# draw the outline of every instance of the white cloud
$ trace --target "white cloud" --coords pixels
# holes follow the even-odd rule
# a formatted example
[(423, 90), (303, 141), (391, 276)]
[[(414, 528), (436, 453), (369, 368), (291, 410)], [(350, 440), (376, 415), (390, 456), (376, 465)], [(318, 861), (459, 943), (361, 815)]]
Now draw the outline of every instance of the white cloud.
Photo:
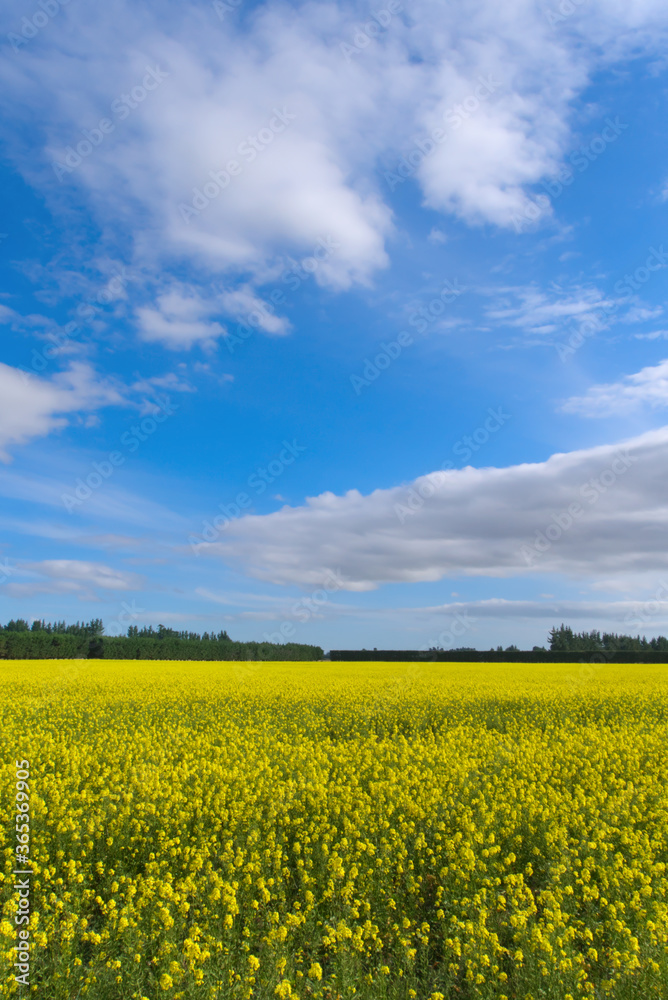
[(210, 347), (217, 338), (225, 333), (225, 327), (209, 318), (216, 307), (215, 303), (203, 299), (194, 290), (175, 287), (157, 296), (157, 308), (141, 307), (137, 310), (138, 326), (141, 338), (148, 342), (161, 342), (168, 348), (176, 350), (190, 347), (197, 342)]
[[(454, 213), (473, 223), (491, 222), (509, 228), (515, 218), (523, 215), (529, 203), (525, 188), (556, 169), (568, 130), (564, 120), (566, 107), (562, 106), (560, 115), (552, 115), (541, 122), (541, 111), (546, 111), (545, 102), (538, 94), (514, 94), (515, 81), (506, 68), (499, 70), (500, 93), (471, 113), (421, 165), (419, 172), (427, 206), (441, 211)], [(443, 69), (443, 90), (447, 96), (423, 119), (425, 132), (432, 133), (436, 127), (447, 128), (449, 110), (474, 97), (475, 68), (453, 86), (447, 86), (453, 70), (449, 67)], [(492, 56), (494, 65), (504, 62), (502, 53), (490, 53), (490, 46), (476, 52), (477, 69), (483, 70)]]
[(654, 578), (647, 593), (648, 599), (603, 601), (586, 598), (582, 600), (558, 599), (552, 594), (540, 594), (543, 600), (490, 598), (475, 600), (460, 600), (427, 606), (369, 606), (368, 601), (343, 603), (337, 593), (326, 599), (316, 591), (307, 597), (254, 594), (236, 592), (218, 593), (203, 588), (196, 590), (199, 596), (218, 605), (223, 619), (236, 629), (255, 623), (291, 622), (299, 627), (305, 605), (309, 610), (309, 620), (314, 628), (302, 637), (303, 641), (315, 641), (328, 648), (374, 646), (382, 635), (381, 646), (385, 648), (421, 648), (437, 645), (447, 648), (466, 645), (482, 649), (514, 642), (527, 649), (535, 643), (546, 645), (549, 629), (563, 621), (583, 629), (599, 629), (603, 631), (652, 634), (664, 630), (668, 619), (668, 581)]
[(276, 314), (272, 306), (262, 300), (248, 284), (213, 294), (202, 292), (194, 287), (175, 282), (169, 288), (158, 294), (155, 307), (139, 307), (136, 312), (139, 332), (142, 339), (149, 342), (160, 342), (170, 349), (187, 349), (197, 344), (210, 349), (218, 338), (227, 335), (227, 329), (212, 317), (224, 315), (241, 321), (251, 328), (260, 330), (268, 335), (283, 335), (290, 331), (290, 323), (287, 319)]
[(566, 412), (577, 413), (587, 417), (598, 417), (613, 416), (633, 412), (645, 404), (655, 408), (668, 406), (668, 358), (655, 366), (649, 366), (636, 373), (626, 376), (618, 382), (592, 386), (584, 396), (572, 397), (564, 403), (562, 409)]
[[(368, 5), (261, 3), (248, 17), (218, 21), (210, 5), (180, 4), (158, 14), (122, 0), (110, 0), (95, 16), (65, 7), (38, 39), (0, 69), (8, 120), (31, 123), (30, 135), (42, 134), (45, 154), (40, 168), (17, 143), (10, 152), (23, 171), (59, 207), (70, 202), (73, 187), (84, 192), (101, 227), (133, 242), (136, 264), (154, 274), (182, 273), (185, 263), (205, 287), (213, 275), (258, 287), (286, 253), (308, 253), (325, 237), (340, 246), (318, 269), (314, 280), (337, 290), (368, 282), (389, 261), (385, 244), (393, 229), (387, 189), (378, 164), (393, 164), (438, 124), (448, 135), (420, 164), (415, 175), (427, 205), (470, 222), (512, 226), (513, 215), (524, 210), (532, 185), (554, 172), (570, 145), (571, 104), (599, 69), (630, 54), (662, 47), (668, 10), (657, 0), (626, 4), (618, 0), (591, 0), (557, 31), (534, 0), (482, 1), (475, 6), (420, 0), (347, 61), (340, 46), (352, 43)], [(162, 294), (155, 308), (144, 306), (138, 316), (142, 337), (180, 349), (221, 336), (221, 324), (186, 295)], [(51, 166), (107, 116), (115, 127), (59, 183)], [(132, 111), (113, 111), (124, 94), (141, 85), (149, 66), (168, 74)], [(17, 28), (24, 12), (17, 0), (10, 0), (2, 14), (8, 31)], [(481, 79), (495, 80), (484, 99), (477, 100)], [(271, 319), (266, 332), (285, 332)]]
[[(499, 598), (493, 598), (476, 601), (454, 602), (432, 607), (417, 609), (394, 609), (398, 614), (399, 610), (437, 614), (470, 616), (479, 619), (543, 619), (553, 621), (566, 621), (570, 619), (606, 620), (619, 623), (636, 615), (644, 606), (642, 601), (626, 600), (622, 601), (560, 600), (511, 600)], [(668, 621), (668, 600), (652, 602), (652, 621), (657, 618), (659, 622)]]
[(131, 589), (137, 585), (137, 579), (134, 575), (117, 570), (100, 563), (89, 562), (74, 560), (46, 560), (41, 562), (27, 565), (26, 568), (39, 572), (48, 577), (53, 579), (74, 581), (78, 583), (85, 583), (102, 589), (117, 590), (126, 590)]
[[(366, 497), (354, 489), (340, 497), (328, 492), (308, 499), (302, 507), (286, 507), (269, 515), (244, 517), (227, 525), (224, 542), (204, 546), (199, 550), (245, 568), (253, 576), (276, 583), (321, 587), (327, 569), (341, 575), (348, 590), (368, 590), (386, 582), (436, 581), (444, 577), (471, 576), (507, 577), (531, 572), (556, 573), (579, 579), (622, 579), (625, 575), (665, 569), (668, 546), (668, 427), (619, 444), (554, 455), (544, 462), (499, 468), (467, 468), (421, 477), (411, 485), (377, 490)], [(539, 533), (551, 540), (543, 553)], [(579, 515), (568, 514), (570, 504), (579, 504)], [(432, 494), (421, 502), (420, 493)]]
[[(129, 387), (132, 392), (140, 393), (143, 397), (140, 406), (141, 415), (154, 415), (161, 412), (161, 405), (156, 400), (156, 390), (166, 390), (170, 392), (189, 393), (196, 393), (197, 389), (185, 379), (175, 372), (170, 372), (162, 376), (156, 376), (140, 379)], [(164, 396), (162, 400), (164, 406)]]
[(227, 313), (251, 326), (262, 330), (266, 333), (274, 335), (283, 335), (290, 331), (290, 324), (287, 319), (276, 315), (270, 306), (256, 295), (249, 287), (245, 286), (232, 291), (222, 293), (220, 297), (221, 303)]
[(656, 330), (646, 334), (636, 334), (635, 337), (637, 339), (645, 339), (649, 340), (664, 339), (668, 339), (668, 330)]
[(532, 334), (551, 334), (567, 323), (574, 321), (581, 321), (595, 314), (597, 310), (605, 310), (609, 312), (614, 304), (612, 300), (605, 298), (598, 289), (583, 287), (566, 292), (554, 291), (550, 295), (533, 286), (495, 289), (490, 294), (496, 295), (496, 302), (485, 310), (486, 319), (502, 324), (520, 328)]
[(446, 243), (448, 238), (446, 234), (442, 230), (437, 227), (432, 227), (427, 237), (430, 242), (437, 244), (442, 244)]
[(14, 582), (9, 584), (6, 589), (11, 597), (29, 597), (39, 594), (69, 594), (85, 600), (95, 599), (97, 590), (122, 592), (139, 589), (142, 579), (134, 574), (117, 570), (102, 563), (63, 559), (19, 564), (16, 571), (21, 575), (33, 576), (38, 578), (25, 583)]
[(50, 379), (29, 376), (20, 370), (0, 363), (0, 461), (9, 461), (8, 446), (25, 443), (37, 437), (41, 437), (66, 426), (72, 414), (94, 410), (104, 406), (121, 404), (124, 400), (118, 388), (111, 380), (98, 378), (91, 366), (83, 363), (72, 363), (67, 371), (55, 375)]
[(26, 331), (33, 330), (40, 327), (52, 327), (55, 325), (52, 320), (39, 314), (31, 314), (27, 316), (22, 315), (12, 308), (0, 303), (0, 324), (9, 325), (14, 331)]
[(656, 318), (662, 314), (664, 310), (660, 305), (652, 308), (636, 305), (629, 309), (627, 313), (622, 317), (622, 321), (628, 323), (644, 322)]

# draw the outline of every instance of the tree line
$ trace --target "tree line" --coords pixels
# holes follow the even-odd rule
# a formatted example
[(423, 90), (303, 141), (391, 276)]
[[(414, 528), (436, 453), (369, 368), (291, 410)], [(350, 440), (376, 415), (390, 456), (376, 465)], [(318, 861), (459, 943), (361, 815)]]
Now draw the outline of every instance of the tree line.
[(126, 636), (106, 636), (101, 618), (68, 626), (64, 621), (52, 623), (36, 619), (31, 625), (25, 619), (16, 619), (0, 627), (0, 658), (17, 659), (88, 658), (129, 659), (217, 660), (320, 660), (324, 655), (322, 648), (314, 645), (294, 643), (239, 642), (231, 639), (226, 631), (197, 633), (189, 631), (179, 631), (160, 625), (155, 629), (151, 626), (146, 627), (130, 626)]
[[(12, 620), (0, 628), (0, 658), (18, 659), (31, 658), (80, 658), (210, 660), (317, 660), (324, 658), (323, 649), (318, 646), (296, 643), (240, 642), (232, 640), (225, 630), (200, 633), (184, 630), (174, 630), (163, 625), (139, 627), (131, 624), (125, 636), (106, 636), (102, 620), (97, 618), (68, 625), (65, 621), (47, 622), (38, 618), (30, 624), (24, 619)], [(645, 637), (603, 632), (597, 630), (577, 632), (563, 624), (550, 630), (548, 637), (550, 653), (668, 653), (668, 638), (661, 636), (649, 640)], [(516, 645), (489, 650), (493, 654), (521, 652)], [(462, 647), (450, 653), (476, 653), (472, 647)], [(549, 653), (545, 647), (534, 646), (532, 653)], [(433, 646), (431, 652), (449, 652)]]
[(548, 637), (551, 652), (584, 652), (588, 653), (623, 652), (668, 652), (668, 638), (661, 636), (649, 640), (645, 637), (603, 632), (597, 630), (576, 632), (562, 623), (559, 628), (553, 627)]
[[(645, 637), (603, 632), (595, 630), (590, 631), (574, 632), (572, 628), (562, 623), (559, 627), (553, 627), (548, 634), (549, 652), (587, 653), (624, 652), (668, 652), (668, 638), (661, 636), (649, 640)], [(515, 653), (522, 652), (516, 644), (505, 647), (500, 645), (495, 648), (490, 649), (490, 653), (500, 654), (504, 652)], [(448, 650), (453, 653), (478, 652), (474, 647), (463, 646)], [(547, 647), (534, 645), (531, 650), (535, 653), (548, 652)], [(433, 646), (429, 650), (436, 652), (448, 652), (445, 648)]]

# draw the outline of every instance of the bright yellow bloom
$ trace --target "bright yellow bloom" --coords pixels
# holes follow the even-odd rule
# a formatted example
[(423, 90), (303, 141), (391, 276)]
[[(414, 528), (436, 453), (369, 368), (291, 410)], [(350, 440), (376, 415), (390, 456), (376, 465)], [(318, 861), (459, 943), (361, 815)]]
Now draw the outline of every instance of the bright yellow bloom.
[(322, 968), (320, 964), (316, 962), (311, 964), (309, 970), (308, 975), (310, 979), (318, 981), (322, 979)]
[[(660, 1000), (668, 935), (668, 791), (664, 776), (668, 735), (668, 669), (665, 665), (498, 664), (200, 663), (31, 661), (28, 685), (25, 663), (2, 661), (0, 801), (14, 802), (14, 755), (39, 763), (30, 790), (32, 883), (30, 935), (43, 994), (94, 1000), (110, 989), (135, 1000), (179, 989), (173, 999), (270, 996), (322, 1000), (344, 997), (428, 997), (435, 984), (463, 981), (469, 993), (484, 987), (486, 1000), (539, 997), (558, 990), (566, 998), (626, 996), (641, 988), (650, 1000)], [(9, 822), (0, 869), (0, 945), (8, 971), (16, 942), (13, 823)], [(8, 977), (0, 990), (18, 996)]]

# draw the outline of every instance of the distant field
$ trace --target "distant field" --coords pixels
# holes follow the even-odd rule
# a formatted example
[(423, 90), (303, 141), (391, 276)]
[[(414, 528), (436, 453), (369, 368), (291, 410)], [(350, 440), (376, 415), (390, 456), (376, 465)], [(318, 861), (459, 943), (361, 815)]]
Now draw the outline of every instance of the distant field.
[(580, 1000), (585, 997), (666, 1000), (668, 986), (668, 665), (174, 662), (176, 661), (20, 661), (1, 663), (3, 851), (0, 996), (19, 996), (14, 976), (16, 933), (16, 761), (27, 760), (31, 866), (30, 922), (32, 991), (48, 1000), (170, 998), (343, 998)]

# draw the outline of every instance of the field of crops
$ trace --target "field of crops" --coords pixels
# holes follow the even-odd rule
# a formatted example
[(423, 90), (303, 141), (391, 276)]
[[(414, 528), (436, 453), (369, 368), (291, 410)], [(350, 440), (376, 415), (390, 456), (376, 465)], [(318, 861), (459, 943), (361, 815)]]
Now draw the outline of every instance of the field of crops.
[[(3, 865), (0, 887), (0, 995), (103, 1000), (202, 998), (303, 998), (563, 1000), (668, 998), (668, 666), (321, 663), (198, 663), (111, 661), (5, 661), (1, 669)], [(17, 915), (23, 905), (14, 870), (29, 869), (30, 986), (16, 984)], [(28, 851), (17, 852), (17, 830), (29, 825)], [(17, 760), (30, 775), (17, 783)]]

